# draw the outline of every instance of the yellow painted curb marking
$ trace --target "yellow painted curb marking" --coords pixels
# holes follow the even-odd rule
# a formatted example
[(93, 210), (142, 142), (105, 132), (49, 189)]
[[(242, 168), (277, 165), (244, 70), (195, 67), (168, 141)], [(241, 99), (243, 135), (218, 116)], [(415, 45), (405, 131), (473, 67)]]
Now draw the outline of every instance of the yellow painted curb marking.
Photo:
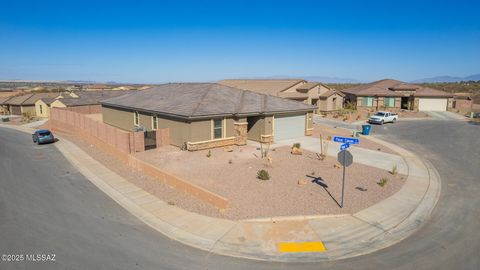
[(285, 242), (277, 243), (277, 248), (279, 252), (326, 252), (326, 248), (321, 241), (319, 242)]

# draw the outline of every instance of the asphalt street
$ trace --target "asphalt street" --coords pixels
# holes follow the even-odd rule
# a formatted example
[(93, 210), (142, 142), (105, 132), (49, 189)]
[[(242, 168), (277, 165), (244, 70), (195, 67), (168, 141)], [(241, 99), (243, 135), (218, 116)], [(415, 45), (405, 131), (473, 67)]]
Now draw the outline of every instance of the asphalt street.
[(72, 167), (52, 144), (38, 146), (31, 143), (30, 135), (0, 127), (0, 254), (55, 254), (55, 262), (10, 262), (0, 261), (0, 269), (480, 269), (480, 174), (480, 126), (458, 121), (409, 121), (373, 127), (373, 133), (388, 141), (393, 142), (414, 152), (434, 165), (442, 177), (442, 190), (439, 202), (430, 220), (412, 236), (396, 245), (368, 255), (334, 262), (307, 264), (295, 264), (254, 261), (217, 255), (185, 246), (169, 239), (140, 222), (100, 191)]

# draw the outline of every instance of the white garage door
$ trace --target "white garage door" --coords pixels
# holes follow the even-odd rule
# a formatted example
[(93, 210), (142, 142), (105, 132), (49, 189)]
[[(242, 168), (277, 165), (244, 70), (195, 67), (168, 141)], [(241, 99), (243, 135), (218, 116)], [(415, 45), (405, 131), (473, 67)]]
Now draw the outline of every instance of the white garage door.
[(448, 99), (442, 98), (419, 98), (419, 111), (446, 111), (447, 107)]
[(305, 115), (292, 116), (288, 116), (274, 115), (274, 140), (276, 141), (295, 138), (301, 137), (305, 135)]

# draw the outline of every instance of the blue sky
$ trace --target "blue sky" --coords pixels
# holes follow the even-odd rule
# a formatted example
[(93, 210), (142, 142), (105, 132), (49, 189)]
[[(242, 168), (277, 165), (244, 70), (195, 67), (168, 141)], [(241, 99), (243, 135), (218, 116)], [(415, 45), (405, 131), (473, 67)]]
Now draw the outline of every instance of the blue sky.
[(370, 81), (388, 77), (407, 81), (427, 77), (442, 75), (464, 76), (480, 72), (480, 20), (478, 16), (480, 2), (476, 1), (234, 1), (12, 1), (2, 0), (0, 11), (0, 79), (61, 80), (84, 80), (130, 82), (213, 81), (226, 78), (274, 76), (324, 76), (348, 78)]

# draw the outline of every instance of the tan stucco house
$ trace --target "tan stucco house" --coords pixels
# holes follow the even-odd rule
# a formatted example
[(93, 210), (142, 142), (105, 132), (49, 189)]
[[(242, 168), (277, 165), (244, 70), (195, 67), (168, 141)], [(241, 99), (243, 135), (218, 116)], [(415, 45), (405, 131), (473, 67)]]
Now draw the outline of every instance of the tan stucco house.
[(219, 81), (220, 84), (265, 94), (276, 96), (301, 102), (311, 105), (317, 106), (316, 113), (336, 111), (343, 108), (344, 98), (345, 97), (342, 93), (332, 89), (325, 85), (319, 82), (308, 82), (305, 80), (287, 79), (283, 80), (277, 79), (228, 79)]
[(196, 150), (236, 144), (241, 145), (246, 144), (246, 139), (263, 142), (269, 142), (310, 135), (312, 131), (312, 114), (316, 107), (309, 105), (273, 96), (212, 83), (181, 83), (177, 84), (165, 84), (148, 89), (101, 101), (103, 121), (107, 124), (129, 131), (142, 129), (147, 131), (168, 128), (170, 133), (170, 144), (190, 150)]
[(105, 91), (96, 91), (90, 92), (84, 91), (70, 92), (66, 92), (54, 98), (43, 98), (37, 101), (35, 105), (36, 116), (46, 118), (50, 117), (50, 108), (70, 108), (78, 112), (89, 113), (97, 113), (100, 109), (100, 105), (99, 101), (106, 99), (123, 95), (130, 92), (128, 91), (115, 91), (107, 90)]
[(9, 112), (13, 115), (23, 115), (36, 116), (36, 109), (35, 105), (37, 101), (43, 98), (54, 98), (58, 96), (58, 93), (36, 93), (32, 94), (28, 94), (12, 97), (3, 104), (8, 105)]
[(356, 104), (357, 109), (382, 110), (398, 111), (402, 109), (416, 111), (445, 111), (452, 108), (453, 104), (453, 95), (439, 90), (390, 79), (382, 80), (346, 89), (341, 91), (346, 95), (348, 100)]

